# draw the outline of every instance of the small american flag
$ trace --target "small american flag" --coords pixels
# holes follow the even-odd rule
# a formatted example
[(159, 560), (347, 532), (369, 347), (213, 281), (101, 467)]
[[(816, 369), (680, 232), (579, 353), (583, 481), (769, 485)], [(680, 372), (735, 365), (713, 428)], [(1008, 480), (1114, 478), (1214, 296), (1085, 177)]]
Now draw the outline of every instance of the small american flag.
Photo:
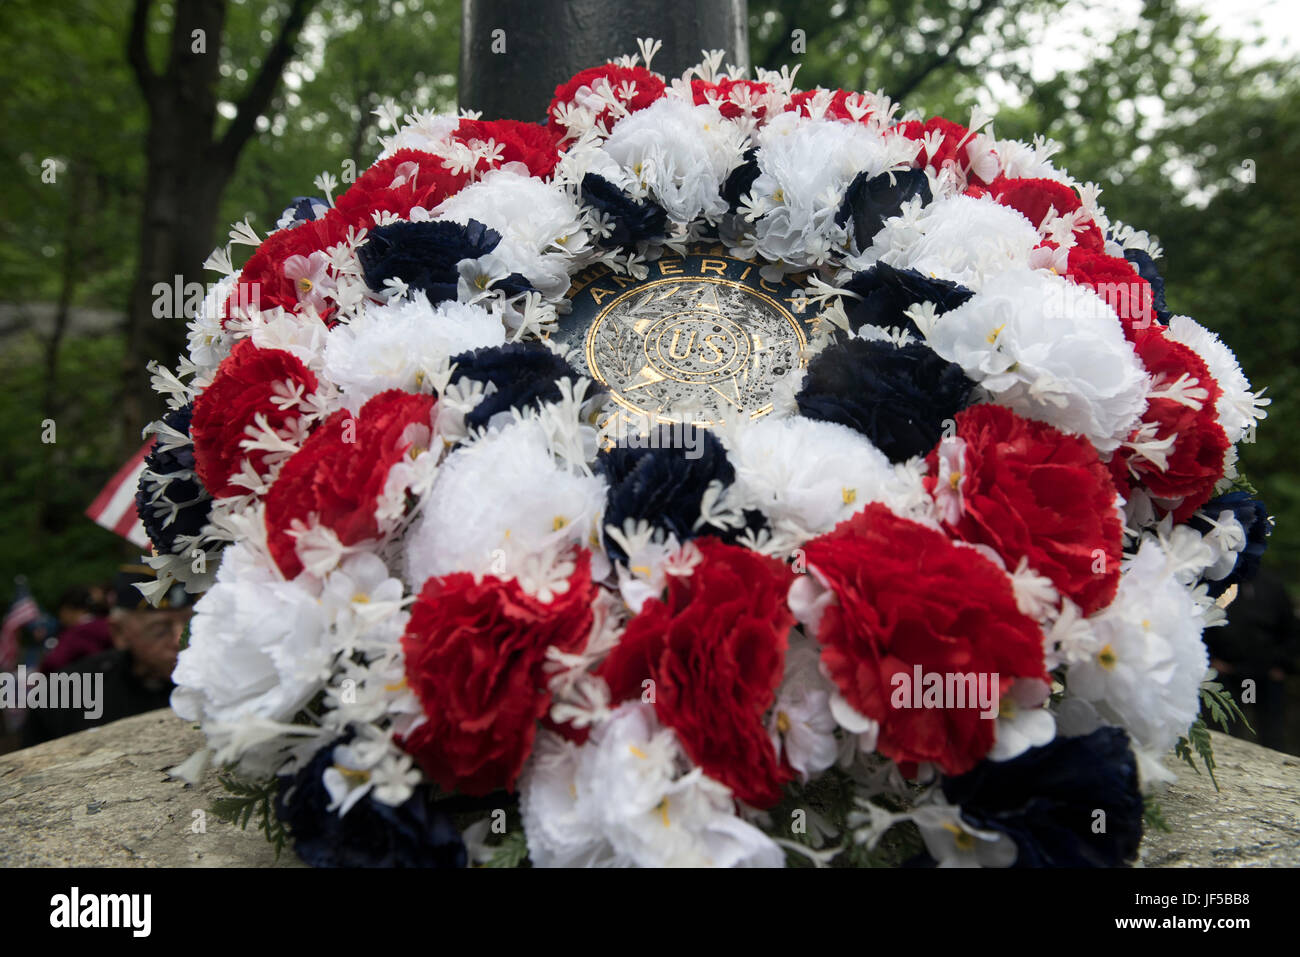
[(26, 580), (20, 577), (15, 580), (16, 595), (0, 626), (0, 671), (11, 671), (16, 666), (18, 654), (18, 636), (24, 626), (38, 619), (42, 613), (27, 587)]
[(84, 513), (101, 526), (123, 537), (138, 547), (148, 548), (149, 541), (136, 509), (135, 496), (140, 476), (145, 467), (145, 458), (155, 441), (151, 438), (115, 474)]

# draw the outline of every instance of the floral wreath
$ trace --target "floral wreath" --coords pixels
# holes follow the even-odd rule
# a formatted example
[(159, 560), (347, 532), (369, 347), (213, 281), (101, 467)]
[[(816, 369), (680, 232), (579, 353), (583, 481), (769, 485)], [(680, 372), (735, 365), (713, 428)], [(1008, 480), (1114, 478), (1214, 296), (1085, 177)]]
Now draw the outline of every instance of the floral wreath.
[[(261, 801), (266, 832), (315, 865), (759, 865), (904, 862), (1092, 866), (1132, 861), (1143, 830), (1143, 786), (1169, 776), (1159, 759), (1194, 734), (1209, 663), (1201, 631), (1222, 621), (1232, 585), (1255, 571), (1271, 521), (1234, 464), (1267, 404), (1214, 333), (1167, 310), (1152, 237), (1105, 217), (1097, 188), (1053, 166), (1054, 142), (1000, 140), (979, 110), (968, 124), (903, 116), (884, 94), (795, 89), (791, 72), (721, 70), (721, 51), (671, 81), (648, 68), (659, 44), (642, 41), (640, 54), (583, 71), (556, 89), (545, 125), (383, 108), (383, 154), (339, 196), (330, 174), (315, 181), (325, 197), (296, 199), (267, 238), (238, 223), (230, 242), (256, 247), (240, 270), (225, 247), (205, 264), (226, 273), (190, 324), (189, 351), (175, 371), (151, 367), (168, 405), (137, 496), (161, 590), (178, 580), (203, 595), (175, 671), (174, 711), (204, 728), (212, 758)], [(665, 409), (641, 436), (609, 432), (611, 393), (562, 336), (576, 277), (595, 267), (631, 286), (689, 258), (701, 243), (801, 291), (807, 333), (790, 368), (768, 373), (769, 408), (708, 423)]]

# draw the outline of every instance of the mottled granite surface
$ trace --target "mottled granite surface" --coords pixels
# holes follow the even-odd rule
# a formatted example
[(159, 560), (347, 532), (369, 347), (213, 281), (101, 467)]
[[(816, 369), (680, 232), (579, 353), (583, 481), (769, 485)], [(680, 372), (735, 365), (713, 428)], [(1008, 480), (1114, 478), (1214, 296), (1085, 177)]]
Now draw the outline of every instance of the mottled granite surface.
[[(277, 866), (272, 848), (251, 824), (247, 832), (218, 820), (210, 811), (212, 800), (225, 793), (210, 770), (197, 788), (170, 777), (167, 772), (203, 745), (202, 734), (164, 709), (0, 757), (0, 866), (115, 866), (132, 867), (213, 866)], [(1157, 795), (1171, 833), (1148, 830), (1140, 858), (1143, 867), (1300, 865), (1300, 758), (1278, 753), (1238, 739), (1213, 734), (1220, 792), (1216, 793), (1207, 773), (1195, 773), (1184, 763), (1166, 759), (1178, 778)], [(279, 858), (278, 867), (300, 865), (289, 849)]]
[[(197, 788), (170, 777), (166, 772), (203, 746), (203, 735), (165, 708), (0, 756), (0, 866), (211, 867), (276, 865), (274, 850), (252, 823), (247, 831), (221, 821), (210, 811), (213, 799), (226, 793), (211, 770)], [(279, 866), (301, 865), (290, 848), (280, 856)]]
[(1212, 732), (1218, 792), (1202, 766), (1198, 775), (1186, 763), (1167, 756), (1166, 763), (1178, 777), (1155, 794), (1171, 831), (1167, 833), (1148, 828), (1140, 853), (1144, 867), (1259, 867), (1300, 865), (1300, 757), (1273, 751), (1241, 739)]

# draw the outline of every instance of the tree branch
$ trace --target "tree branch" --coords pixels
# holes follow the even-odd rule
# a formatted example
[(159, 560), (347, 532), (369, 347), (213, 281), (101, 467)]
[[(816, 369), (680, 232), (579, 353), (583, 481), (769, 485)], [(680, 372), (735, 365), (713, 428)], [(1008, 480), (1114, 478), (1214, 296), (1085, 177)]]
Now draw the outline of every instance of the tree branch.
[(981, 0), (969, 9), (961, 22), (957, 37), (949, 43), (947, 49), (941, 54), (936, 54), (893, 90), (889, 91), (892, 99), (897, 102), (901, 102), (921, 85), (929, 76), (952, 60), (973, 36), (980, 22), (987, 14), (1000, 5), (1000, 0)]
[(157, 78), (149, 62), (147, 48), (147, 34), (151, 0), (135, 0), (127, 41), (126, 53), (128, 61), (133, 70), (137, 82), (147, 102), (152, 106), (152, 100)]
[(317, 0), (294, 0), (290, 10), (258, 73), (236, 106), (237, 113), (216, 148), (229, 162), (234, 159), (254, 132), (256, 120), (267, 108), (288, 62), (294, 54), (299, 32)]

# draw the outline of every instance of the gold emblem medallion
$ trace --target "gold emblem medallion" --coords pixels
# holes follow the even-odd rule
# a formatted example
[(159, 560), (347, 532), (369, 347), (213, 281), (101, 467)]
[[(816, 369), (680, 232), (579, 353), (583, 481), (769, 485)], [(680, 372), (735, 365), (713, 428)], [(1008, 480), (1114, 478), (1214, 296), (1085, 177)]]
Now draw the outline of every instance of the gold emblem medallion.
[(569, 295), (573, 311), (561, 318), (555, 338), (580, 352), (587, 374), (607, 388), (624, 419), (645, 424), (681, 422), (706, 426), (764, 415), (772, 409), (772, 383), (806, 360), (803, 355), (811, 325), (816, 321), (797, 281), (769, 282), (760, 276), (758, 263), (728, 257), (720, 246), (695, 246), (684, 257), (668, 256), (649, 264), (649, 276), (639, 281), (600, 264), (576, 276)]

